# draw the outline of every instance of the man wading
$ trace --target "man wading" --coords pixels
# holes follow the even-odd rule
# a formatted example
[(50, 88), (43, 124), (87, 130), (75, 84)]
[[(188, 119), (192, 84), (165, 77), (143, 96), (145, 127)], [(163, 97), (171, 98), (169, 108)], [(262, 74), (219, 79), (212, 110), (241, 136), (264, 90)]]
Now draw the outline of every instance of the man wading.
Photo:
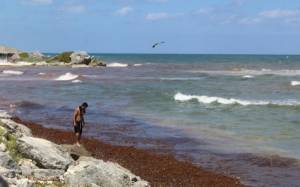
[(74, 131), (76, 135), (77, 141), (76, 140), (76, 145), (80, 146), (80, 141), (83, 127), (85, 126), (84, 116), (86, 112), (86, 107), (87, 109), (88, 105), (87, 103), (83, 103), (83, 104), (76, 108), (73, 115), (73, 121)]

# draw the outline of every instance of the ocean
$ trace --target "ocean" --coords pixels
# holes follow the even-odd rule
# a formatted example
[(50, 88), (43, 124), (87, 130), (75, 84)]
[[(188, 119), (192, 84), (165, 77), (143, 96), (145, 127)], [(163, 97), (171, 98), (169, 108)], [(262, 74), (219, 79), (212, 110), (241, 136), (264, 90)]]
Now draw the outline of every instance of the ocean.
[(240, 177), (243, 183), (252, 186), (300, 186), (300, 56), (294, 55), (191, 55), (147, 54), (91, 54), (105, 61), (109, 66), (105, 68), (37, 67), (0, 67), (0, 91), (1, 97), (0, 108), (7, 110), (23, 119), (40, 123), (47, 127), (72, 130), (71, 118), (74, 108), (83, 102), (88, 102), (89, 106), (86, 117), (87, 125), (83, 135), (103, 140), (112, 144), (132, 146), (175, 155), (178, 159), (189, 160), (211, 170)]

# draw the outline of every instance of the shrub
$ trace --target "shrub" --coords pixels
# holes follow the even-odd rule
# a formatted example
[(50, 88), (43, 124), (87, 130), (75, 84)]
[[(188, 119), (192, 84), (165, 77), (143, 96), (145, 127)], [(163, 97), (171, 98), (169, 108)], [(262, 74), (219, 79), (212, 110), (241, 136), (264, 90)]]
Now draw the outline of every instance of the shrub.
[(71, 61), (70, 55), (74, 52), (72, 51), (66, 51), (68, 52), (64, 52), (54, 57), (54, 59), (50, 61), (55, 61), (67, 63), (70, 63)]
[(21, 59), (25, 59), (29, 58), (29, 54), (25, 52), (21, 53), (19, 55)]
[(22, 157), (22, 155), (17, 151), (16, 142), (17, 140), (16, 136), (12, 134), (8, 134), (7, 139), (7, 141), (6, 146), (9, 153), (13, 160), (15, 160), (17, 163)]

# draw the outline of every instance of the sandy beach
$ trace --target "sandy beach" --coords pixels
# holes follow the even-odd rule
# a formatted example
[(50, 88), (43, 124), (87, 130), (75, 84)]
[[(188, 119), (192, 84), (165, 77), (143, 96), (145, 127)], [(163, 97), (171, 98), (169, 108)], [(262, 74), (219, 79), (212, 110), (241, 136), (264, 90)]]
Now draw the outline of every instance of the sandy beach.
[[(153, 152), (135, 148), (134, 147), (118, 146), (111, 145), (94, 139), (84, 137), (82, 141), (83, 146), (96, 158), (108, 161), (116, 162), (122, 166), (137, 174), (144, 179), (150, 182), (151, 186), (198, 186), (229, 187), (238, 187), (243, 186), (239, 181), (239, 180), (233, 177), (226, 176), (205, 170), (200, 167), (198, 167), (187, 161), (183, 162), (175, 159), (172, 155), (166, 154), (162, 155)], [(29, 121), (24, 121), (20, 118), (16, 117), (12, 119), (18, 123), (24, 124), (31, 129), (33, 136), (46, 139), (58, 144), (72, 144), (74, 141), (74, 136), (73, 132), (42, 127), (42, 125), (33, 123)]]

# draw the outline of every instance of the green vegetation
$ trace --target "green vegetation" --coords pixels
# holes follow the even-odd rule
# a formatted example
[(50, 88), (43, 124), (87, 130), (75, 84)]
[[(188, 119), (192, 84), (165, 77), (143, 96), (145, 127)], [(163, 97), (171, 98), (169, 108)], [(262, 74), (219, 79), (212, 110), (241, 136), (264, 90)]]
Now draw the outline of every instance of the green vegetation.
[(41, 59), (30, 54), (25, 52), (23, 52), (19, 54), (20, 60), (19, 58), (20, 61), (33, 62), (37, 62), (41, 60)]
[(22, 156), (17, 150), (16, 143), (17, 139), (15, 135), (11, 134), (8, 134), (7, 139), (6, 146), (9, 153), (13, 160), (15, 160), (17, 163), (22, 157)]
[(21, 53), (19, 55), (21, 59), (21, 60), (26, 59), (27, 59), (29, 58), (29, 54), (25, 52)]
[(59, 62), (70, 63), (71, 61), (70, 55), (74, 52), (72, 51), (66, 51), (68, 52), (64, 52), (47, 61), (47, 63)]
[(0, 143), (2, 143), (2, 136), (4, 136), (5, 130), (2, 126), (1, 121), (0, 123)]
[(22, 155), (17, 151), (16, 144), (17, 139), (15, 135), (11, 134), (12, 133), (7, 134), (2, 122), (0, 122), (0, 143), (4, 143), (5, 144), (10, 156), (13, 157), (11, 158), (17, 162), (22, 158)]

